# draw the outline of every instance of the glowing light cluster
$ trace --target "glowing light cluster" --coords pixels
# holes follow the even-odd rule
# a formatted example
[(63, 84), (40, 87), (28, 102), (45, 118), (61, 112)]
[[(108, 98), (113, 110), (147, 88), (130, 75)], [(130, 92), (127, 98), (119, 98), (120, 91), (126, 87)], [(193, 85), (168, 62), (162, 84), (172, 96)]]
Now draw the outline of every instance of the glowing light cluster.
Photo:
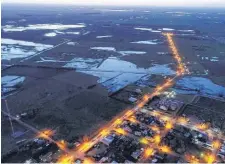
[(120, 128), (118, 128), (114, 129), (115, 132), (122, 135), (126, 135), (127, 133), (124, 129)]
[(179, 117), (177, 120), (177, 121), (179, 124), (186, 125), (188, 123), (188, 119), (184, 117)]
[(219, 149), (221, 146), (221, 142), (218, 140), (216, 140), (212, 142), (212, 145), (214, 149)]
[(78, 150), (79, 150), (79, 152), (83, 153), (89, 150), (94, 144), (94, 143), (90, 141), (91, 142), (85, 142), (81, 144)]
[(171, 122), (167, 121), (165, 127), (165, 129), (169, 130), (173, 128), (173, 124)]
[(149, 142), (146, 138), (141, 138), (140, 140), (140, 144), (141, 143), (146, 145), (150, 143)]
[(176, 73), (178, 77), (179, 76), (183, 75), (185, 72), (189, 72), (186, 68), (186, 67), (182, 62), (182, 58), (181, 58), (177, 49), (174, 42), (173, 41), (172, 36), (174, 35), (171, 33), (164, 33), (164, 34), (167, 38), (168, 42), (172, 52), (173, 56), (176, 60), (178, 64)]
[(134, 116), (130, 117), (127, 119), (132, 123), (137, 123), (138, 122)]
[(167, 154), (172, 152), (171, 148), (166, 145), (164, 145), (159, 148), (163, 153), (167, 153)]
[(57, 163), (64, 164), (72, 164), (74, 161), (74, 157), (72, 156), (66, 155), (61, 156), (58, 160)]
[(154, 125), (149, 127), (151, 128), (151, 129), (156, 132), (160, 132), (160, 128), (158, 126)]
[(91, 159), (89, 158), (85, 158), (83, 162), (85, 164), (89, 164), (96, 163)]
[(66, 150), (67, 149), (67, 145), (65, 141), (63, 140), (59, 140), (61, 141), (57, 141), (56, 143), (58, 147), (62, 150)]
[(149, 147), (145, 149), (144, 152), (144, 158), (148, 158), (154, 154), (154, 149)]
[(208, 123), (199, 123), (201, 124), (197, 124), (196, 127), (197, 129), (205, 131), (206, 130), (210, 127), (210, 124)]
[(122, 122), (122, 120), (118, 118), (118, 119), (115, 120), (113, 124), (115, 126), (117, 126), (121, 124)]
[(159, 144), (161, 141), (161, 136), (159, 135), (155, 135), (153, 138), (154, 143)]
[(210, 163), (210, 164), (214, 162), (215, 162), (216, 158), (217, 157), (213, 154), (208, 154), (204, 156), (205, 158), (204, 159), (206, 163)]
[(105, 137), (110, 133), (108, 130), (109, 129), (104, 129), (100, 132), (100, 136)]
[(45, 129), (41, 131), (40, 131), (37, 136), (37, 138), (39, 138), (48, 139), (54, 135), (54, 132), (50, 129)]
[(185, 155), (185, 159), (190, 163), (196, 164), (200, 163), (199, 157), (198, 159), (196, 156), (192, 155)]

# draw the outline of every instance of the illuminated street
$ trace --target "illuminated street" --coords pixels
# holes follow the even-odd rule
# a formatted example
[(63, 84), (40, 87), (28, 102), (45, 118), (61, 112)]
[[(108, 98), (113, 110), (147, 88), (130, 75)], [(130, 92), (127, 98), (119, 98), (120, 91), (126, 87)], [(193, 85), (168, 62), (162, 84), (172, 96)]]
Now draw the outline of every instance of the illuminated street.
[[(160, 94), (164, 91), (171, 87), (174, 83), (174, 80), (180, 76), (182, 76), (189, 73), (189, 72), (184, 63), (183, 62), (182, 57), (180, 56), (176, 46), (173, 40), (173, 34), (171, 33), (165, 33), (163, 34), (167, 39), (174, 58), (177, 64), (177, 70), (176, 75), (174, 78), (170, 79), (166, 79), (162, 84), (157, 86), (153, 93), (151, 93), (144, 95), (142, 99), (141, 99), (133, 109), (128, 109), (118, 116), (115, 117), (109, 124), (102, 127), (98, 134), (88, 141), (83, 143), (75, 150), (69, 154), (69, 161), (67, 156), (66, 156), (62, 158), (57, 162), (71, 163), (72, 162), (77, 158), (82, 159), (80, 158), (84, 158), (86, 152), (93, 146), (99, 142), (109, 134), (113, 130), (117, 133), (121, 135), (127, 135), (127, 132), (122, 129), (123, 128), (118, 128), (123, 122), (123, 120), (128, 120), (132, 122), (136, 122), (135, 118), (133, 117), (135, 113), (142, 109), (143, 106), (153, 97)], [(171, 152), (170, 148), (164, 145), (160, 146), (161, 138), (162, 138), (167, 134), (170, 129), (172, 129), (175, 123), (181, 124), (192, 128), (198, 128), (193, 126), (188, 124), (186, 118), (177, 118), (175, 119), (170, 116), (166, 116), (162, 117), (163, 115), (159, 113), (158, 112), (158, 117), (163, 119), (167, 122), (165, 126), (165, 130), (164, 130), (159, 134), (161, 135), (156, 135), (155, 138), (151, 144), (149, 145), (149, 141), (147, 139), (143, 138), (140, 142), (146, 144), (144, 145), (148, 145), (152, 148), (150, 148), (147, 146), (144, 152), (144, 158), (141, 160), (142, 162), (147, 158), (154, 154), (154, 149), (157, 149), (165, 153), (169, 153)], [(155, 114), (153, 113), (148, 113), (153, 115)]]
[(171, 0), (174, 2), (162, 0), (125, 0), (121, 1), (77, 0), (39, 0), (35, 1), (23, 0), (2, 0), (1, 41), (1, 163), (63, 163), (67, 164), (94, 163), (225, 163), (225, 32), (224, 11), (225, 2), (204, 0), (194, 1)]
[[(98, 158), (95, 151), (95, 147), (99, 145), (102, 142), (108, 142), (107, 137), (116, 138), (119, 142), (123, 142), (124, 137), (131, 142), (135, 142), (136, 146), (139, 148), (137, 152), (133, 153), (133, 158), (138, 162), (148, 162), (155, 159), (154, 156), (158, 156), (161, 154), (166, 154), (173, 157), (177, 157), (188, 162), (195, 163), (203, 162), (212, 163), (216, 161), (216, 157), (221, 147), (224, 136), (216, 133), (210, 128), (210, 124), (202, 122), (200, 123), (190, 121), (188, 117), (172, 115), (158, 110), (146, 110), (147, 103), (156, 97), (159, 96), (169, 89), (175, 84), (176, 80), (183, 76), (191, 74), (183, 61), (182, 57), (179, 52), (173, 39), (174, 34), (170, 33), (162, 33), (166, 38), (176, 64), (176, 75), (172, 78), (167, 78), (160, 84), (158, 84), (152, 92), (143, 95), (132, 108), (126, 109), (115, 117), (91, 136), (90, 136), (73, 149), (69, 149), (66, 141), (64, 140), (55, 141), (52, 137), (55, 135), (53, 130), (49, 129), (43, 129), (42, 131), (34, 130), (37, 133), (36, 138), (48, 140), (56, 144), (61, 151), (60, 155), (57, 160), (57, 163), (74, 163), (74, 161), (79, 160), (85, 163), (91, 163), (102, 162), (103, 159), (107, 161), (108, 157), (97, 161), (93, 157)], [(190, 130), (206, 134), (210, 137), (211, 147), (207, 147), (204, 153), (203, 151), (200, 157), (188, 153), (180, 154), (179, 152), (175, 152), (168, 144), (166, 138), (171, 135), (171, 131), (180, 126), (181, 126)], [(143, 118), (153, 119), (156, 123), (152, 124), (148, 124)], [(169, 93), (167, 97), (174, 97), (173, 93)], [(132, 128), (140, 130), (133, 132)], [(91, 151), (92, 156), (87, 154)], [(138, 131), (143, 131), (144, 135), (141, 133)], [(30, 130), (34, 128), (29, 126)]]

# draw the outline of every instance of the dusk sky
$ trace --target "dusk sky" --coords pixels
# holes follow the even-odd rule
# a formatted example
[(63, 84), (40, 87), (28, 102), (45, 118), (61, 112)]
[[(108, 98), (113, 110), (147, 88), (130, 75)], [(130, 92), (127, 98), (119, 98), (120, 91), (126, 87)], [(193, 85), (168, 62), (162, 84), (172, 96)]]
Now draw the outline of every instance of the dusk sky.
[(3, 3), (40, 3), (44, 4), (48, 3), (57, 4), (68, 4), (87, 5), (108, 5), (127, 6), (125, 5), (134, 6), (132, 5), (138, 6), (136, 5), (144, 6), (148, 5), (149, 6), (174, 6), (191, 7), (189, 6), (196, 7), (225, 7), (225, 0), (33, 0), (35, 1), (27, 0), (2, 0)]

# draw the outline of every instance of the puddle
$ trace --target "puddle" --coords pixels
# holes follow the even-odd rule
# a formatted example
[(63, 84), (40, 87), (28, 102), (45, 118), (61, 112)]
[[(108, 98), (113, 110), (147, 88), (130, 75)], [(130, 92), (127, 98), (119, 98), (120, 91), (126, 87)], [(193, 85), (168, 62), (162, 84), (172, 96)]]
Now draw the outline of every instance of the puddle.
[(18, 27), (14, 26), (3, 26), (2, 28), (4, 32), (19, 32), (29, 30), (62, 30), (78, 28), (83, 28), (87, 26), (84, 24), (67, 25), (59, 24), (33, 24), (35, 25), (21, 26)]

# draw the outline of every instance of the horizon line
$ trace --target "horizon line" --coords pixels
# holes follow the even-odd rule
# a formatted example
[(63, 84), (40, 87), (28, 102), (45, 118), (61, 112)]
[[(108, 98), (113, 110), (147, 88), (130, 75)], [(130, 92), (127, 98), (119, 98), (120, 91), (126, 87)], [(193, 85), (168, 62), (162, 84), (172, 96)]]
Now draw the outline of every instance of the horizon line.
[(45, 3), (35, 2), (7, 2), (4, 1), (0, 3), (3, 5), (6, 4), (15, 4), (30, 5), (34, 4), (43, 5), (66, 5), (81, 6), (92, 7), (96, 6), (103, 7), (154, 7), (171, 8), (220, 8), (224, 9), (225, 7), (223, 6), (204, 6), (196, 5), (198, 6), (186, 5), (185, 6), (179, 5), (149, 5), (150, 4), (143, 5), (145, 4), (141, 5), (132, 4), (128, 5), (122, 4), (118, 5), (114, 4), (115, 5), (105, 4), (99, 4), (94, 3), (90, 4), (86, 4), (70, 3), (55, 3), (49, 2)]

